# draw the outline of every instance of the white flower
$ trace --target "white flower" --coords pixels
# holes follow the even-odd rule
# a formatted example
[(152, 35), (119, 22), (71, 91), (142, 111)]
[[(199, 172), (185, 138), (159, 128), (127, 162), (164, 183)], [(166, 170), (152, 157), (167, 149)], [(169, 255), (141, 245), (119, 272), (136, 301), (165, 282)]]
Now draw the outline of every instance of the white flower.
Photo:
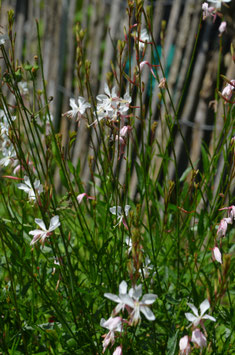
[(148, 34), (147, 29), (142, 29), (141, 31), (139, 41), (140, 39), (139, 44), (139, 50), (143, 50), (145, 46), (145, 43), (143, 42), (150, 42), (150, 36)]
[(131, 98), (128, 92), (125, 93), (124, 98), (117, 96), (116, 89), (114, 86), (110, 92), (110, 90), (107, 84), (105, 82), (104, 90), (105, 94), (101, 94), (96, 97), (98, 102), (96, 111), (94, 112), (94, 116), (97, 118), (88, 126), (96, 125), (98, 121), (99, 122), (105, 118), (109, 120), (110, 121), (118, 121), (119, 117), (121, 116), (125, 116), (131, 102)]
[[(0, 110), (0, 116), (2, 120), (2, 122), (0, 122), (0, 134), (3, 141), (8, 140), (9, 132), (10, 127), (8, 119), (3, 110)], [(11, 121), (14, 121), (16, 118), (16, 116), (11, 116)], [(4, 146), (6, 145), (5, 143)], [(9, 119), (10, 121), (10, 118)]]
[(100, 325), (105, 328), (109, 330), (109, 331), (105, 336), (103, 342), (103, 351), (104, 353), (110, 342), (113, 345), (115, 341), (115, 331), (121, 332), (122, 330), (122, 318), (120, 317), (114, 317), (116, 318), (110, 317), (106, 322), (106, 320), (102, 318), (100, 322)]
[(27, 83), (25, 82), (19, 82), (18, 85), (19, 89), (21, 94), (23, 95), (27, 94), (29, 90), (28, 91)]
[(207, 0), (211, 3), (213, 3), (216, 8), (219, 9), (221, 8), (222, 3), (228, 3), (232, 1), (230, 0)]
[(131, 238), (127, 237), (126, 236), (125, 241), (126, 245), (128, 246), (128, 250), (127, 253), (130, 254), (132, 250), (132, 242)]
[(121, 97), (120, 100), (120, 108), (119, 110), (123, 112), (121, 113), (123, 113), (127, 111), (128, 111), (130, 104), (132, 100), (131, 96), (129, 95), (128, 88), (127, 91), (125, 94), (123, 100)]
[(2, 35), (0, 35), (0, 45), (4, 45), (8, 39), (8, 36), (4, 34)]
[(212, 258), (218, 262), (222, 264), (222, 258), (221, 253), (218, 247), (214, 247), (212, 250)]
[(32, 186), (30, 180), (28, 176), (24, 176), (24, 183), (25, 184), (21, 183), (16, 186), (27, 193), (28, 193), (29, 200), (33, 200), (32, 201), (36, 199), (36, 195), (35, 193), (36, 191), (39, 195), (42, 191), (43, 193), (43, 186), (41, 185), (39, 180), (35, 180), (34, 185), (33, 183), (34, 189)]
[(158, 296), (155, 294), (146, 294), (141, 298), (143, 299), (139, 300), (142, 295), (142, 285), (140, 284), (139, 286), (130, 289), (129, 294), (119, 296), (123, 302), (125, 304), (133, 309), (130, 316), (132, 325), (136, 325), (141, 319), (140, 312), (142, 312), (148, 320), (152, 321), (155, 320), (155, 316), (151, 310), (149, 309), (149, 305), (153, 304)]
[(78, 106), (75, 102), (75, 99), (71, 98), (70, 101), (70, 105), (72, 109), (73, 110), (70, 110), (63, 115), (65, 115), (70, 118), (77, 119), (78, 122), (80, 119), (84, 114), (87, 108), (89, 108), (92, 106), (88, 103), (87, 103), (83, 97), (79, 96), (77, 102), (78, 102)]
[(41, 230), (34, 230), (29, 232), (29, 234), (34, 236), (30, 244), (31, 245), (35, 244), (37, 241), (41, 239), (41, 241), (40, 241), (42, 244), (44, 246), (46, 238), (52, 234), (50, 233), (60, 226), (59, 217), (60, 216), (54, 216), (50, 221), (49, 229), (46, 229), (45, 223), (40, 219), (35, 218), (35, 222), (40, 226)]
[(110, 110), (117, 108), (117, 106), (120, 100), (116, 93), (116, 89), (114, 86), (110, 92), (110, 90), (107, 84), (105, 82), (104, 89), (105, 94), (101, 94), (96, 97), (97, 100), (99, 101), (97, 105), (97, 111), (99, 111), (101, 109), (105, 111)]
[(187, 304), (191, 309), (193, 311), (194, 315), (191, 313), (185, 313), (186, 318), (187, 318), (191, 323), (190, 327), (192, 325), (195, 327), (197, 327), (203, 319), (208, 319), (215, 322), (217, 320), (213, 317), (208, 315), (204, 315), (206, 311), (210, 308), (210, 304), (208, 300), (206, 298), (200, 305), (200, 317), (197, 308), (192, 304), (191, 303), (187, 303)]
[(192, 336), (191, 341), (196, 344), (201, 348), (206, 347), (207, 343), (205, 335), (197, 328), (192, 332)]
[(105, 293), (104, 296), (109, 299), (119, 304), (115, 307), (115, 308), (113, 312), (115, 314), (119, 313), (119, 311), (124, 310), (125, 306), (125, 302), (122, 301), (121, 296), (127, 294), (127, 284), (124, 280), (120, 283), (119, 288), (119, 296), (116, 295), (111, 293)]
[[(54, 265), (60, 265), (60, 261), (56, 258), (54, 258)], [(54, 275), (56, 271), (56, 267), (53, 267), (52, 271), (52, 275)]]
[[(148, 278), (153, 269), (153, 265), (151, 265), (151, 261), (148, 256), (146, 258), (145, 256), (145, 261), (143, 265), (143, 273), (145, 278)], [(157, 273), (155, 271), (152, 276), (153, 276)], [(141, 274), (141, 269), (139, 271)]]
[(186, 335), (180, 339), (179, 344), (180, 351), (180, 355), (186, 354), (187, 355), (189, 354), (191, 349), (189, 339), (190, 338)]
[(0, 161), (0, 166), (7, 166), (11, 163), (13, 162), (16, 157), (16, 153), (13, 146), (12, 145), (8, 148), (3, 148), (2, 153), (4, 157)]
[(127, 217), (130, 209), (131, 207), (130, 205), (126, 205), (124, 209), (124, 214), (123, 214), (121, 206), (115, 206), (110, 208), (109, 210), (112, 214), (117, 216), (117, 223), (114, 227), (123, 223), (126, 228), (127, 228), (126, 222), (125, 221), (125, 217)]

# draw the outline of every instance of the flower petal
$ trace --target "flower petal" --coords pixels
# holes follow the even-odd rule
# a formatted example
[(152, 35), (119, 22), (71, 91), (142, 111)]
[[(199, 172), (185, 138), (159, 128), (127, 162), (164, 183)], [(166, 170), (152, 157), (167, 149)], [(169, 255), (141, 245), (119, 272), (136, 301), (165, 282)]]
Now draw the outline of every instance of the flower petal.
[(124, 209), (125, 215), (128, 216), (129, 211), (131, 207), (130, 205), (126, 205)]
[(133, 300), (129, 295), (125, 294), (120, 294), (120, 300), (127, 305), (132, 308), (134, 308), (134, 302)]
[(107, 99), (107, 96), (103, 94), (98, 94), (100, 95), (96, 96), (96, 98), (98, 101), (102, 101)]
[(26, 184), (20, 183), (21, 184), (17, 184), (17, 188), (22, 190), (26, 192), (27, 194), (29, 192), (31, 188), (29, 188)]
[(148, 307), (140, 305), (140, 310), (145, 316), (148, 320), (152, 321), (156, 319), (154, 314), (153, 313)]
[(58, 227), (60, 226), (59, 217), (57, 214), (55, 217), (54, 215), (53, 219), (52, 217), (50, 221), (49, 232), (50, 232), (54, 230)]
[(121, 216), (122, 215), (121, 211), (121, 207), (119, 206), (114, 206), (110, 208), (109, 211), (114, 215)]
[(218, 247), (214, 247), (212, 251), (212, 258), (218, 262), (222, 264), (222, 256), (220, 251)]
[(179, 347), (181, 351), (187, 350), (188, 347), (190, 347), (189, 342), (189, 337), (186, 335), (180, 339), (179, 343)]
[(131, 294), (130, 295), (132, 294), (131, 298), (132, 296), (135, 300), (139, 300), (139, 299), (142, 295), (142, 284), (139, 285), (132, 289), (133, 291), (130, 290)]
[(87, 196), (87, 195), (85, 192), (80, 194), (77, 196), (78, 203), (80, 204), (85, 196)]
[(118, 346), (113, 353), (113, 355), (122, 355), (122, 347), (120, 346)]
[(126, 294), (127, 292), (127, 285), (126, 281), (123, 280), (120, 284), (119, 287), (119, 294)]
[(196, 319), (197, 321), (197, 317), (196, 317), (191, 313), (185, 313), (186, 318), (191, 322), (193, 322), (191, 323), (195, 322)]
[(105, 297), (115, 302), (120, 303), (121, 300), (120, 299), (117, 295), (110, 293), (105, 293), (104, 296)]
[(39, 239), (44, 238), (45, 240), (46, 234), (44, 232), (43, 233), (35, 235), (34, 236), (31, 242), (30, 241), (30, 245), (32, 245), (36, 243)]
[(192, 304), (191, 303), (187, 303), (187, 304), (191, 309), (196, 316), (199, 317), (198, 311), (196, 307)]
[(38, 224), (43, 231), (47, 231), (45, 224), (43, 221), (43, 220), (36, 218), (35, 220), (36, 224)]
[(212, 321), (216, 322), (216, 319), (213, 317), (209, 315), (205, 315), (201, 318), (204, 319), (208, 319)]
[(103, 328), (106, 321), (104, 318), (102, 318), (101, 317), (100, 324)]
[(104, 91), (106, 94), (106, 95), (110, 97), (111, 95), (110, 90), (106, 82), (104, 86)]
[(142, 299), (141, 302), (142, 303), (146, 304), (147, 305), (152, 305), (150, 304), (154, 303), (158, 296), (155, 294), (145, 294)]
[(46, 232), (42, 231), (43, 230), (32, 230), (34, 231), (30, 231), (29, 234), (30, 235), (36, 235), (40, 234), (40, 235)]
[(208, 300), (209, 299), (205, 299), (200, 305), (201, 316), (210, 308), (210, 304)]
[(79, 109), (78, 108), (78, 107), (75, 102), (75, 100), (76, 99), (72, 98), (70, 100), (70, 105), (72, 109), (73, 110)]

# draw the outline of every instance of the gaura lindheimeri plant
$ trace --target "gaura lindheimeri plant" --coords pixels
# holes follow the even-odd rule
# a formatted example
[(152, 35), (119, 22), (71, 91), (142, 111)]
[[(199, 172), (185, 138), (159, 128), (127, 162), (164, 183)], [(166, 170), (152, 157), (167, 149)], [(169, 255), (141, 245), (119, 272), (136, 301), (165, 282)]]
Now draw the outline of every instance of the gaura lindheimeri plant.
[(43, 247), (44, 246), (46, 238), (50, 236), (53, 233), (50, 233), (60, 226), (59, 217), (60, 216), (55, 216), (51, 218), (49, 227), (47, 230), (43, 220), (36, 218), (35, 220), (36, 224), (37, 224), (40, 226), (41, 230), (40, 229), (34, 230), (29, 232), (29, 235), (33, 235), (34, 236), (30, 244), (31, 245), (35, 244), (39, 239), (41, 243)]
[(228, 100), (230, 100), (232, 96), (235, 89), (235, 81), (234, 79), (230, 81), (230, 83), (225, 86), (222, 92), (222, 96)]
[(191, 341), (199, 347), (202, 348), (207, 346), (207, 341), (205, 335), (199, 330), (201, 329), (195, 328), (197, 329), (193, 330), (192, 334)]
[(127, 229), (128, 227), (126, 223), (125, 218), (126, 217), (127, 217), (129, 213), (129, 211), (131, 207), (130, 205), (126, 205), (124, 209), (124, 213), (123, 214), (121, 206), (115, 206), (110, 208), (109, 210), (112, 214), (117, 216), (117, 223), (114, 227), (123, 223), (123, 224)]
[(139, 43), (139, 49), (141, 52), (144, 48), (146, 43), (150, 42), (151, 39), (147, 31), (147, 29), (142, 29), (140, 34)]
[(93, 200), (96, 198), (92, 196), (88, 196), (87, 193), (82, 193), (78, 195), (77, 198), (78, 203), (80, 204), (84, 198), (85, 196), (88, 201), (90, 199)]
[(230, 217), (226, 218), (223, 218), (220, 223), (217, 231), (217, 237), (220, 238), (225, 236), (227, 230), (228, 224), (232, 224), (232, 218)]
[(123, 98), (118, 96), (116, 92), (116, 87), (113, 87), (111, 91), (105, 82), (104, 90), (105, 94), (99, 94), (96, 98), (98, 102), (97, 105), (96, 110), (93, 115), (96, 117), (95, 121), (88, 126), (95, 125), (102, 120), (105, 119), (110, 122), (116, 122), (125, 117), (129, 108), (132, 99), (128, 92), (125, 93)]
[(130, 324), (135, 325), (139, 323), (141, 319), (140, 312), (142, 312), (148, 320), (152, 321), (156, 319), (153, 313), (148, 307), (156, 301), (157, 295), (153, 294), (145, 294), (140, 301), (142, 294), (142, 284), (130, 289), (127, 294), (127, 283), (124, 281), (122, 281), (119, 286), (119, 296), (109, 293), (105, 293), (104, 296), (109, 299), (113, 301), (119, 303), (114, 310), (114, 314), (122, 310), (127, 309), (130, 316)]
[(233, 220), (235, 220), (235, 207), (234, 205), (230, 205), (232, 206), (222, 208), (219, 210), (227, 210), (228, 212), (228, 213), (230, 220), (228, 223), (231, 223), (229, 224), (233, 223)]
[(32, 187), (30, 180), (28, 176), (24, 176), (24, 183), (17, 184), (18, 189), (20, 189), (28, 193), (28, 196), (30, 201), (34, 201), (36, 198), (36, 196), (35, 191), (38, 195), (43, 192), (43, 186), (41, 185), (39, 180), (35, 180)]
[(210, 320), (215, 322), (216, 320), (215, 318), (209, 315), (204, 315), (206, 311), (210, 308), (210, 304), (208, 300), (206, 299), (200, 304), (199, 309), (200, 307), (200, 317), (197, 308), (192, 304), (190, 303), (188, 303), (186, 304), (190, 307), (194, 314), (190, 313), (185, 313), (186, 318), (191, 322), (190, 327), (192, 324), (195, 328), (196, 327), (200, 324), (203, 325), (203, 320), (209, 319)]
[(128, 254), (130, 254), (132, 250), (133, 245), (132, 242), (131, 238), (127, 237), (125, 239), (125, 243), (128, 248), (127, 251)]
[(222, 264), (222, 256), (220, 251), (218, 247), (216, 245), (212, 250), (212, 256), (213, 260), (215, 260), (220, 263)]
[[(9, 45), (0, 47), (2, 61), (0, 94), (0, 161), (7, 172), (0, 181), (0, 241), (1, 277), (3, 310), (0, 314), (0, 327), (5, 328), (0, 336), (1, 351), (7, 354), (10, 348), (24, 354), (46, 352), (53, 348), (54, 353), (109, 354), (187, 354), (191, 353), (226, 354), (233, 339), (231, 322), (232, 296), (232, 230), (229, 238), (224, 238), (235, 218), (235, 206), (220, 208), (232, 197), (235, 139), (233, 131), (233, 114), (234, 82), (223, 75), (232, 63), (233, 52), (228, 53), (231, 24), (223, 6), (221, 11), (202, 0), (197, 11), (185, 6), (183, 22), (175, 17), (180, 39), (182, 33), (186, 36), (183, 51), (178, 48), (182, 43), (170, 35), (172, 24), (152, 14), (161, 8), (157, 5), (153, 11), (141, 1), (126, 1), (128, 21), (121, 21), (125, 26), (124, 37), (118, 29), (111, 30), (106, 45), (106, 24), (112, 23), (113, 10), (106, 14), (104, 28), (96, 35), (76, 25), (74, 39), (62, 59), (63, 68), (60, 83), (66, 89), (53, 102), (47, 95), (47, 87), (52, 95), (54, 86), (49, 83), (54, 74), (44, 77), (50, 67), (48, 52), (42, 53), (40, 47), (40, 30), (38, 34), (38, 54), (35, 47), (35, 64), (21, 63), (14, 51), (14, 26), (9, 28)], [(197, 151), (188, 136), (198, 137), (197, 116), (201, 113), (200, 106), (190, 115), (192, 102), (188, 98), (193, 89), (197, 95), (200, 85), (194, 85), (193, 80), (198, 72), (196, 63), (205, 39), (209, 48), (219, 48), (212, 60), (219, 71), (213, 75), (213, 84), (207, 93), (203, 113), (206, 124), (207, 103), (212, 99), (218, 108), (213, 114), (220, 124), (209, 148), (209, 129), (200, 124), (200, 139), (206, 138), (204, 151)], [(82, 94), (68, 100), (69, 106), (64, 115), (74, 120), (70, 124), (60, 125), (60, 111), (69, 90)], [(90, 3), (92, 16), (86, 23), (96, 27), (96, 13), (101, 2)], [(227, 19), (227, 32), (224, 38), (217, 36), (225, 27), (221, 19)], [(228, 209), (219, 220), (215, 219), (215, 210)], [(175, 11), (173, 4), (167, 11), (172, 21)], [(72, 54), (76, 54), (76, 61), (70, 74)], [(182, 312), (182, 307), (193, 299), (199, 310), (192, 303)], [(206, 288), (208, 299), (201, 303), (200, 295), (204, 294)], [(94, 46), (99, 61), (95, 61), (92, 51)], [(209, 300), (213, 300), (213, 311), (208, 310)], [(21, 238), (28, 233), (28, 246)], [(99, 54), (98, 38), (104, 44)], [(207, 23), (201, 23), (202, 17), (210, 17)], [(36, 203), (22, 203), (22, 197)], [(94, 66), (86, 57), (86, 53), (93, 58)], [(7, 316), (10, 310), (15, 310), (12, 317)], [(190, 327), (186, 336), (184, 324)], [(213, 26), (212, 22), (216, 16), (220, 17)], [(210, 66), (199, 69), (204, 73)], [(206, 333), (207, 319), (211, 321)], [(111, 38), (113, 53), (109, 51)], [(154, 5), (162, 1), (149, 1)], [(35, 218), (36, 228), (31, 230)], [(77, 15), (82, 5), (72, 15)], [(228, 64), (225, 55), (231, 58)], [(227, 254), (222, 260), (222, 251)]]
[(142, 297), (141, 301), (140, 299), (142, 295), (142, 284), (130, 289), (128, 294), (119, 295), (119, 296), (123, 303), (124, 303), (132, 309), (132, 310), (130, 314), (130, 323), (131, 325), (135, 325), (139, 323), (141, 321), (141, 317), (140, 312), (142, 312), (147, 319), (151, 321), (155, 321), (155, 316), (151, 310), (150, 311), (149, 306), (153, 304), (157, 298), (157, 294), (146, 294)]
[(124, 311), (125, 307), (125, 302), (122, 301), (121, 296), (127, 294), (127, 284), (124, 280), (120, 283), (119, 288), (119, 296), (116, 295), (111, 293), (105, 293), (104, 296), (109, 299), (113, 301), (118, 303), (118, 304), (115, 308), (113, 312), (114, 316), (115, 315), (121, 311)]
[(85, 113), (86, 109), (91, 107), (90, 103), (86, 102), (86, 101), (83, 97), (79, 96), (77, 102), (78, 102), (78, 106), (75, 102), (75, 99), (71, 98), (70, 101), (70, 105), (72, 109), (65, 113), (64, 116), (66, 116), (69, 118), (76, 119), (79, 123), (79, 121)]
[(120, 317), (111, 317), (107, 320), (106, 320), (102, 318), (100, 322), (100, 325), (105, 328), (109, 330), (109, 332), (104, 336), (103, 345), (103, 351), (104, 353), (110, 343), (113, 345), (115, 341), (115, 332), (122, 332), (122, 318)]
[(119, 134), (120, 135), (116, 135), (115, 140), (119, 142), (119, 160), (124, 153), (125, 148), (126, 144), (126, 136), (131, 132), (132, 128), (132, 127), (128, 125), (129, 126), (124, 126), (120, 129)]
[(216, 16), (215, 13), (215, 9), (214, 7), (210, 7), (209, 8), (208, 3), (204, 2), (202, 5), (203, 15), (203, 19), (204, 21), (207, 17), (211, 16), (214, 17), (214, 20)]
[(0, 166), (5, 166), (5, 167), (14, 162), (16, 158), (16, 153), (13, 146), (8, 147), (10, 148), (3, 148), (2, 151), (3, 158), (0, 161)]
[(180, 339), (179, 344), (180, 351), (180, 355), (188, 355), (190, 353), (191, 349), (189, 338), (186, 334), (185, 336)]

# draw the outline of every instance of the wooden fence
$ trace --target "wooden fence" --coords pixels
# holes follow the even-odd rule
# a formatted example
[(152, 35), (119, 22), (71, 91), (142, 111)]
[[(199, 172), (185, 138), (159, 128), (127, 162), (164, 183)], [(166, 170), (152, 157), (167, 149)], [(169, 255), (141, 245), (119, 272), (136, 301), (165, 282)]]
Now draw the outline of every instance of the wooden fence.
[[(42, 44), (45, 76), (48, 83), (48, 95), (54, 98), (50, 106), (55, 119), (56, 128), (62, 131), (64, 145), (68, 138), (68, 130), (75, 130), (76, 126), (65, 118), (61, 118), (61, 113), (68, 111), (69, 97), (76, 97), (79, 93), (73, 82), (76, 76), (75, 59), (76, 46), (74, 32), (74, 25), (76, 21), (80, 21), (82, 28), (86, 29), (86, 54), (91, 63), (92, 92), (94, 96), (103, 92), (104, 84), (106, 80), (106, 73), (110, 71), (110, 64), (111, 60), (115, 63), (115, 48), (118, 39), (124, 39), (123, 26), (128, 27), (126, 11), (127, 1), (123, 0), (52, 0), (48, 1), (36, 0), (2, 0), (1, 25), (6, 28), (6, 11), (13, 7), (16, 17), (15, 30), (17, 34), (16, 47), (16, 57), (20, 60), (32, 62), (34, 57), (37, 53), (37, 40), (35, 18), (37, 18), (43, 28)], [(223, 106), (221, 101), (219, 106), (216, 121), (213, 107), (210, 103), (214, 96), (216, 86), (218, 58), (221, 54), (222, 73), (231, 79), (235, 78), (235, 68), (230, 51), (230, 45), (234, 39), (234, 28), (235, 6), (234, 2), (229, 4), (230, 8), (223, 7), (223, 12), (228, 25), (228, 30), (223, 36), (223, 50), (220, 54), (219, 47), (218, 29), (219, 19), (213, 23), (211, 18), (203, 22), (198, 46), (192, 68), (190, 84), (186, 91), (179, 118), (181, 130), (189, 147), (191, 160), (200, 166), (201, 156), (201, 145), (203, 140), (207, 142), (210, 152), (213, 152), (215, 142), (223, 126)], [(175, 105), (179, 102), (194, 46), (201, 13), (201, 0), (157, 0), (144, 2), (145, 7), (152, 3), (154, 37), (160, 49), (169, 88)], [(146, 116), (152, 111), (152, 120), (158, 122), (156, 136), (161, 146), (167, 145), (168, 131), (164, 117), (164, 107), (159, 105), (159, 88), (157, 84), (153, 88), (153, 100), (149, 103), (148, 89), (143, 93), (146, 106)], [(79, 127), (73, 155), (73, 163), (76, 164), (80, 159), (83, 182), (89, 180), (88, 156), (93, 153), (89, 150), (88, 133), (84, 123)], [(180, 132), (176, 130), (174, 138), (174, 145), (180, 174), (186, 169), (188, 161)], [(135, 197), (138, 179), (133, 166), (130, 197)], [(158, 175), (161, 159), (157, 157), (158, 151), (151, 171), (154, 177)], [(164, 44), (160, 47), (160, 34), (163, 20), (167, 20), (164, 34)], [(142, 78), (147, 87), (150, 80), (150, 70), (144, 69)], [(175, 168), (173, 164), (169, 163), (169, 179), (174, 178)], [(121, 163), (120, 176), (121, 180), (125, 169), (125, 161)], [(150, 46), (147, 46), (146, 59), (150, 61), (151, 55)], [(218, 167), (218, 180), (223, 167), (223, 158)], [(220, 90), (223, 84), (221, 80)]]

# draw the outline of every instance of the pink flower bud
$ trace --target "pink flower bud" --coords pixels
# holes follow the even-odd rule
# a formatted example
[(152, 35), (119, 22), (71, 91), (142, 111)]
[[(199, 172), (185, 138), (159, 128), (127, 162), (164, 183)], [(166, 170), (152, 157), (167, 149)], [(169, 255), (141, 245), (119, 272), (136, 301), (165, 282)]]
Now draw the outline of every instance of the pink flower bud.
[(118, 346), (113, 353), (113, 355), (122, 355), (122, 347), (120, 346)]
[(230, 218), (233, 220), (235, 220), (235, 206), (233, 205), (229, 208), (231, 208), (230, 213)]
[(92, 196), (88, 196), (86, 193), (82, 193), (78, 195), (77, 198), (78, 203), (80, 204), (85, 196), (86, 196), (87, 200), (90, 199), (94, 199), (96, 198)]
[(189, 339), (190, 338), (186, 335), (180, 339), (179, 344), (180, 351), (180, 355), (186, 354), (187, 355), (189, 354), (191, 349)]
[(192, 337), (191, 341), (196, 344), (201, 348), (206, 347), (207, 345), (207, 343), (205, 335), (197, 328), (192, 332)]
[(219, 227), (217, 231), (217, 234), (218, 238), (223, 237), (225, 236), (227, 229), (227, 221), (224, 219), (222, 219), (219, 225)]
[(202, 5), (203, 15), (203, 19), (204, 21), (207, 17), (211, 16), (214, 17), (215, 20), (216, 15), (215, 8), (213, 7), (209, 7), (207, 3), (205, 1)]
[(230, 100), (232, 96), (233, 92), (233, 91), (235, 88), (235, 80), (231, 80), (230, 83), (231, 84), (226, 85), (222, 92), (222, 97), (223, 95), (226, 99)]
[(120, 131), (120, 135), (121, 137), (125, 137), (132, 129), (132, 127), (128, 125), (129, 126), (123, 126)]
[(226, 29), (227, 25), (228, 24), (224, 21), (222, 21), (219, 27), (219, 31), (221, 35)]
[(216, 245), (212, 250), (212, 256), (213, 260), (215, 260), (220, 263), (222, 264), (222, 258), (221, 253), (218, 247)]

